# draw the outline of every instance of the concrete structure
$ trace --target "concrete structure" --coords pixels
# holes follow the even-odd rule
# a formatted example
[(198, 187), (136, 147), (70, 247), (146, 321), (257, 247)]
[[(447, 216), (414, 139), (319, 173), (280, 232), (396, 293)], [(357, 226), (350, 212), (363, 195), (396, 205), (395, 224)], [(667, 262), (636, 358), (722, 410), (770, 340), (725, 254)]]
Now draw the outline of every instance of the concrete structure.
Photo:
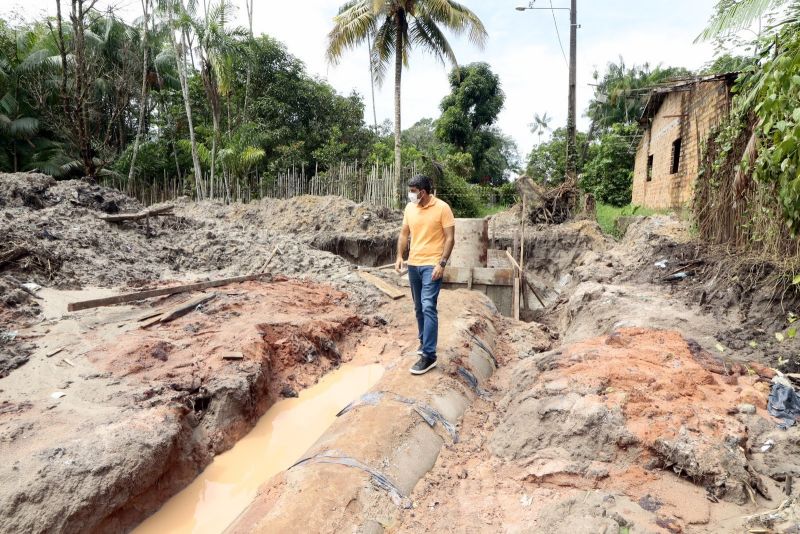
[(455, 242), (450, 265), (445, 270), (444, 287), (450, 289), (468, 289), (481, 292), (488, 296), (503, 315), (514, 316), (514, 305), (515, 271), (507, 261), (503, 262), (501, 267), (489, 265), (488, 258), (493, 251), (489, 251), (488, 226), (488, 219), (460, 219), (456, 219)]
[(458, 218), (456, 221), (454, 247), (450, 259), (450, 264), (454, 267), (487, 267), (488, 233), (488, 219), (476, 219)]
[(713, 128), (729, 114), (731, 98), (730, 90), (738, 73), (727, 73), (718, 75), (680, 80), (657, 88), (651, 92), (640, 121), (645, 131), (637, 150), (633, 183), (632, 204), (656, 209), (677, 208), (690, 205), (693, 193), (693, 187), (698, 175), (703, 146)]

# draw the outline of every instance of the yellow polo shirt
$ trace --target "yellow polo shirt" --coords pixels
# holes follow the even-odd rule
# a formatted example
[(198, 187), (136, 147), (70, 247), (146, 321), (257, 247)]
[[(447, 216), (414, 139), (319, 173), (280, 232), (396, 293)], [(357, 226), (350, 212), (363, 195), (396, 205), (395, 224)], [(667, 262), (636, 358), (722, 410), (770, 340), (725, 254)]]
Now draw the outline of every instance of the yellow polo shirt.
[(455, 226), (455, 220), (450, 206), (445, 202), (433, 196), (431, 201), (424, 207), (409, 202), (404, 211), (403, 225), (409, 226), (411, 237), (411, 243), (408, 264), (414, 266), (428, 266), (438, 264), (442, 257), (445, 239), (444, 229)]

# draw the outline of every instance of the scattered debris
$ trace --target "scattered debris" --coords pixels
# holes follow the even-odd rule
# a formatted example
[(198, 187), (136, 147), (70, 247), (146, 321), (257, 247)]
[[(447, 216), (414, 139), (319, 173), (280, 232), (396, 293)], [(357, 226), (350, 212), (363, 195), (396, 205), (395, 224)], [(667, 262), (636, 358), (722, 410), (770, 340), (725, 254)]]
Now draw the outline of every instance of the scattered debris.
[(69, 303), (68, 307), (68, 311), (73, 312), (97, 307), (108, 306), (142, 300), (154, 297), (195, 291), (263, 278), (266, 274), (262, 273), (260, 274), (243, 276), (190, 284), (137, 292), (91, 300)]
[(782, 420), (778, 427), (785, 430), (794, 425), (800, 413), (800, 400), (795, 391), (791, 386), (781, 383), (773, 383), (768, 401), (768, 410), (770, 414)]
[(173, 205), (164, 205), (147, 209), (134, 213), (102, 214), (97, 216), (98, 219), (108, 222), (114, 222), (135, 221), (152, 217), (174, 215), (173, 211), (174, 207)]

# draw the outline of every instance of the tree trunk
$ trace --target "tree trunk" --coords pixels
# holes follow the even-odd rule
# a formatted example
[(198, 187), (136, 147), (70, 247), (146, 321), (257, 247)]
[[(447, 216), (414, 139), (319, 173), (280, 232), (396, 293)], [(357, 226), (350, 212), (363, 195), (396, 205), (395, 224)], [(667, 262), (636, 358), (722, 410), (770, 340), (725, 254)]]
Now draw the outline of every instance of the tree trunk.
[(397, 18), (395, 41), (395, 92), (394, 96), (395, 104), (394, 132), (395, 136), (395, 175), (399, 185), (402, 179), (401, 168), (402, 163), (401, 150), (401, 83), (403, 60), (403, 47), (402, 18), (399, 14)]
[(86, 100), (91, 90), (91, 84), (87, 70), (87, 64), (85, 40), (85, 29), (84, 22), (85, 12), (82, 0), (72, 0), (71, 20), (73, 28), (75, 70), (74, 123), (77, 135), (77, 141), (86, 176), (93, 182), (98, 172), (94, 162), (94, 154), (88, 125), (87, 108)]
[(150, 0), (141, 0), (143, 12), (143, 27), (142, 42), (143, 52), (142, 83), (140, 97), (140, 107), (138, 129), (134, 140), (128, 177), (128, 181), (132, 183), (135, 173), (135, 166), (144, 124), (147, 107), (148, 87), (147, 83), (148, 63), (148, 52), (147, 33), (148, 29), (149, 5)]
[[(193, 123), (187, 79), (185, 57), (181, 52), (174, 34), (173, 27), (174, 21), (172, 11), (168, 9), (170, 29), (169, 33), (176, 59), (176, 64), (178, 72), (188, 125), (195, 178), (197, 199), (202, 200), (204, 196), (202, 183), (203, 177), (198, 155)], [(181, 31), (182, 46), (186, 44), (185, 32)]]
[(372, 61), (372, 43), (371, 41), (372, 37), (370, 34), (368, 37), (369, 65), (371, 87), (372, 105), (375, 135), (379, 134), (378, 133), (378, 128), (376, 108), (375, 94), (375, 90), (374, 71)]
[[(242, 112), (242, 119), (240, 123), (245, 121), (248, 114), (249, 92), (251, 77), (251, 61), (247, 60), (247, 70), (245, 88), (244, 106)], [(252, 43), (253, 37), (253, 8), (254, 0), (245, 0), (249, 26), (249, 37)]]

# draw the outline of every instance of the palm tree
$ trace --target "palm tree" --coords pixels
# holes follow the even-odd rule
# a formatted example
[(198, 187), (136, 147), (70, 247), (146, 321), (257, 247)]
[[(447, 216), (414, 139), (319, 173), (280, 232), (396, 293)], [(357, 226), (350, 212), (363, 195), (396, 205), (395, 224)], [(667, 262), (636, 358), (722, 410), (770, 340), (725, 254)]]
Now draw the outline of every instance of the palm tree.
[(706, 28), (697, 38), (695, 42), (710, 40), (730, 32), (734, 32), (748, 27), (755, 21), (773, 9), (777, 8), (789, 2), (789, 0), (720, 0), (717, 4), (715, 14)]
[[(186, 114), (190, 140), (190, 147), (192, 156), (197, 199), (202, 200), (204, 196), (203, 177), (195, 134), (189, 92), (187, 67), (188, 43), (188, 15), (183, 0), (158, 0), (159, 10), (166, 20), (169, 29), (168, 33), (172, 47), (172, 53), (174, 57)], [(176, 31), (180, 36), (180, 43), (176, 37)]]
[[(220, 138), (222, 107), (222, 97), (228, 97), (228, 105), (233, 83), (233, 55), (242, 47), (239, 39), (248, 36), (242, 28), (226, 28), (233, 6), (229, 0), (222, 0), (214, 4), (205, 6), (204, 17), (192, 19), (192, 26), (198, 42), (197, 51), (200, 61), (200, 73), (211, 112), (213, 129), (210, 172), (211, 194), (214, 195), (217, 144)], [(229, 185), (226, 179), (224, 185), (227, 198), (231, 199)], [(228, 121), (230, 124), (230, 111), (228, 107)]]
[(537, 113), (534, 114), (534, 122), (529, 125), (532, 134), (537, 134), (539, 138), (539, 144), (541, 144), (541, 138), (544, 133), (550, 130), (550, 124), (552, 119), (546, 111), (542, 116)]
[(390, 58), (394, 56), (395, 91), (394, 95), (395, 111), (394, 129), (395, 139), (395, 172), (399, 179), (401, 169), (401, 81), (403, 65), (408, 65), (408, 58), (412, 47), (416, 45), (432, 54), (443, 63), (448, 62), (457, 67), (456, 57), (441, 28), (447, 28), (457, 35), (467, 33), (471, 42), (482, 47), (488, 34), (478, 16), (466, 7), (452, 0), (350, 0), (340, 7), (338, 15), (334, 19), (334, 26), (330, 33), (327, 54), (328, 60), (335, 65), (346, 49), (354, 48), (363, 42), (370, 42), (372, 70), (374, 77), (379, 84), (383, 81)]
[(150, 0), (141, 0), (143, 14), (141, 35), (142, 59), (142, 82), (139, 102), (140, 106), (138, 124), (132, 152), (128, 178), (128, 182), (132, 183), (134, 178), (136, 161), (140, 143), (143, 132), (148, 103), (148, 78), (149, 68), (148, 29), (150, 10)]

